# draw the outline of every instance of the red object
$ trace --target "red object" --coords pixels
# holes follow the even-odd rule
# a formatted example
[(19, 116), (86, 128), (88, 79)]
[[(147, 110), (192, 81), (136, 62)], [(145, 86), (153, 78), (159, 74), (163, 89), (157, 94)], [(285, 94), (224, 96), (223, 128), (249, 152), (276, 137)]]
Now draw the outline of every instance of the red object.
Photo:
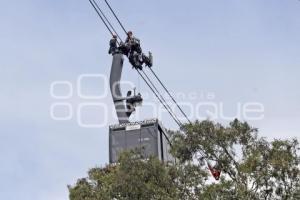
[(220, 179), (221, 171), (213, 167), (209, 164), (208, 165), (209, 169), (211, 173), (215, 179), (215, 180), (219, 180)]

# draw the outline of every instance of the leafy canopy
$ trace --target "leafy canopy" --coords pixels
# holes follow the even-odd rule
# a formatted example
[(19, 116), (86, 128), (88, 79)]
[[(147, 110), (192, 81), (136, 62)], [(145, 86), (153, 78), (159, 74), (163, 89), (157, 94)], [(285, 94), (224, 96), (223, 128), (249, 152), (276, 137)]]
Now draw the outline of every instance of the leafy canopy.
[[(174, 133), (171, 152), (177, 159), (177, 164), (162, 163), (156, 158), (142, 159), (137, 151), (125, 152), (120, 156), (118, 164), (89, 170), (87, 178), (79, 179), (74, 186), (69, 186), (70, 200), (183, 200), (195, 200), (199, 199), (210, 200), (244, 199), (255, 200), (263, 199), (270, 200), (281, 200), (300, 199), (300, 183), (299, 144), (296, 139), (288, 140), (277, 140), (269, 141), (264, 138), (258, 137), (258, 130), (251, 127), (245, 122), (235, 120), (226, 127), (211, 121), (199, 121), (184, 126), (185, 134), (178, 132)], [(207, 162), (217, 165), (222, 172), (220, 181), (213, 180), (207, 168)]]

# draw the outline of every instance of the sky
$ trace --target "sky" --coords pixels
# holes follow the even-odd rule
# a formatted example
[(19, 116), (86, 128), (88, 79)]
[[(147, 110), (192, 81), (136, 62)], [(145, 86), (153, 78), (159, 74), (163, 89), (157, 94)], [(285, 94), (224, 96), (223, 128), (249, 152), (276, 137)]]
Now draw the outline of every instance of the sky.
[[(117, 123), (111, 99), (106, 82), (98, 78), (82, 79), (80, 92), (78, 80), (87, 74), (108, 76), (110, 72), (111, 58), (107, 53), (110, 36), (90, 5), (87, 0), (78, 1), (64, 0), (25, 0), (21, 1), (0, 1), (0, 8), (0, 103), (0, 194), (2, 199), (11, 200), (68, 200), (67, 185), (75, 183), (78, 178), (87, 176), (88, 169), (98, 166), (105, 166), (108, 162), (108, 125)], [(152, 50), (155, 62), (154, 69), (173, 94), (196, 94), (196, 98), (178, 97), (180, 102), (192, 104), (194, 108), (202, 102), (215, 105), (228, 116), (234, 116), (243, 112), (249, 103), (257, 103), (263, 107), (263, 119), (248, 121), (253, 126), (259, 128), (260, 135), (270, 139), (299, 137), (300, 127), (300, 78), (300, 0), (200, 0), (180, 1), (176, 0), (152, 1), (131, 0), (125, 1), (109, 0), (124, 23), (142, 42), (144, 52)], [(132, 81), (142, 94), (151, 93), (126, 61), (124, 67), (123, 80)], [(174, 122), (165, 114), (161, 117), (150, 114), (152, 109), (144, 107), (138, 109), (139, 115), (136, 120), (158, 117), (167, 128), (176, 129)], [(80, 113), (80, 119), (83, 123), (104, 122), (102, 127), (83, 127), (78, 124), (80, 107), (87, 105)], [(70, 120), (60, 121), (54, 120), (50, 115), (51, 106), (56, 106), (55, 115), (62, 117), (72, 112)], [(51, 93), (51, 85), (55, 85), (55, 95), (62, 96), (71, 92), (66, 84), (54, 84), (62, 81), (71, 87), (72, 95), (64, 99), (55, 99)], [(212, 119), (209, 105), (198, 110), (202, 117)], [(95, 95), (107, 94), (103, 99), (84, 99), (79, 94)], [(148, 97), (146, 102), (158, 104), (154, 97)], [(230, 121), (218, 117), (214, 120), (225, 124)], [(104, 2), (100, 0), (100, 6), (105, 8)], [(196, 115), (192, 115), (192, 120), (198, 119)], [(95, 105), (105, 105), (107, 109)]]

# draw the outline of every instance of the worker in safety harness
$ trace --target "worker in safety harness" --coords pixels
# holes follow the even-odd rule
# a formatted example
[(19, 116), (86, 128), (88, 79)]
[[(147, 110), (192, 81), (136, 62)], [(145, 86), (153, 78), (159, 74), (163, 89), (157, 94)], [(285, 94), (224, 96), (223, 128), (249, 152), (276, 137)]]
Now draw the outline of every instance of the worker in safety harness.
[(119, 53), (118, 41), (117, 40), (117, 35), (113, 35), (113, 37), (110, 41), (109, 43), (110, 47), (108, 53), (113, 55), (117, 53)]
[(134, 37), (132, 31), (130, 31), (127, 33), (127, 37), (124, 45), (126, 50), (125, 49), (125, 53), (123, 49), (123, 53), (128, 56), (130, 62), (133, 66), (134, 67), (139, 69), (142, 70), (142, 68), (143, 64), (144, 64), (149, 67), (152, 67), (153, 63), (153, 60), (151, 52), (149, 52), (149, 56), (147, 56), (144, 54), (143, 54), (140, 43), (140, 40)]
[(126, 102), (126, 110), (127, 108), (126, 113), (129, 118), (134, 111), (135, 113), (135, 107), (136, 107), (142, 103), (143, 101), (143, 99), (140, 93), (139, 92), (136, 96), (135, 88), (134, 87), (134, 92), (132, 96), (132, 92), (130, 89), (127, 93)]

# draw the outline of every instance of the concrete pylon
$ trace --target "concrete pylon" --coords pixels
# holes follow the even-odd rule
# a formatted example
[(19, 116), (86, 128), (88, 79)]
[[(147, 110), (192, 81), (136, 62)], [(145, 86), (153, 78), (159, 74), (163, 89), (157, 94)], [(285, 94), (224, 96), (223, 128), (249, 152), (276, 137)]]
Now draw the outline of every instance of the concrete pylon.
[(115, 54), (113, 57), (112, 65), (111, 69), (110, 78), (110, 88), (112, 96), (116, 111), (118, 119), (120, 124), (129, 122), (129, 120), (128, 116), (126, 112), (126, 106), (124, 102), (124, 98), (123, 98), (120, 86), (120, 83), (122, 72), (123, 67), (124, 59), (122, 54)]

